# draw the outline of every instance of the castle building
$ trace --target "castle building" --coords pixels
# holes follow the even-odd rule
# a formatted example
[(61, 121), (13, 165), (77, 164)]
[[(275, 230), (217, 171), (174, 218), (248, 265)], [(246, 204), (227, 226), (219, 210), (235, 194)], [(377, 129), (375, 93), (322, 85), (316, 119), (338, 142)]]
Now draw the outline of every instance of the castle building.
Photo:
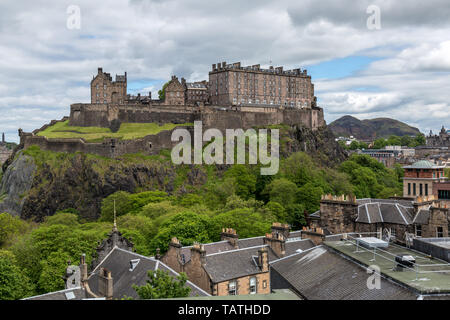
[(442, 128), (439, 134), (440, 135), (434, 135), (432, 131), (431, 130), (429, 134), (426, 138), (426, 143), (428, 147), (450, 147), (450, 130), (446, 130), (443, 125)]
[(116, 75), (115, 81), (112, 81), (112, 76), (108, 73), (104, 73), (102, 68), (98, 68), (98, 73), (91, 82), (91, 104), (108, 104), (112, 103), (117, 104), (125, 104), (127, 97), (127, 72), (123, 75)]
[(182, 78), (182, 83), (185, 87), (186, 91), (185, 97), (186, 95), (186, 104), (191, 105), (207, 104), (209, 101), (209, 99), (208, 84), (206, 80), (198, 82), (186, 82), (184, 78)]
[(426, 160), (422, 160), (410, 165), (402, 167), (405, 169), (403, 181), (403, 196), (413, 198), (417, 196), (430, 196), (433, 192), (433, 187), (435, 183), (444, 182), (448, 179), (444, 176), (444, 170), (445, 166), (438, 165)]
[(281, 67), (262, 69), (259, 64), (257, 65), (242, 67), (240, 62), (229, 64), (223, 63), (212, 64), (212, 69), (209, 73), (209, 92), (212, 104), (225, 106), (240, 105), (258, 105), (281, 106), (295, 108), (309, 108), (315, 103), (314, 96), (314, 86), (311, 82), (311, 77), (307, 75), (307, 71), (298, 69), (290, 70), (285, 70)]

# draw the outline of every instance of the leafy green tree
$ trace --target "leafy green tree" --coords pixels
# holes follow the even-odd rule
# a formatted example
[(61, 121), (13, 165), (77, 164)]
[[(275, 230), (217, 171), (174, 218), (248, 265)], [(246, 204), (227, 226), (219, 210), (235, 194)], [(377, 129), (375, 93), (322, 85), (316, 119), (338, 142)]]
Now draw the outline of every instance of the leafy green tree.
[(57, 224), (64, 225), (72, 227), (77, 227), (79, 224), (77, 215), (72, 213), (61, 211), (57, 211), (53, 216), (49, 216), (45, 218), (45, 222), (43, 222), (47, 225), (55, 225)]
[(322, 187), (315, 187), (312, 183), (308, 183), (298, 189), (297, 198), (299, 203), (303, 205), (305, 209), (308, 213), (313, 213), (319, 209), (321, 197), (323, 193)]
[(237, 208), (229, 211), (220, 213), (214, 216), (211, 221), (214, 226), (212, 229), (213, 233), (210, 237), (214, 240), (219, 240), (218, 236), (222, 228), (227, 227), (235, 229), (241, 238), (245, 238), (257, 236), (264, 234), (270, 230), (271, 224), (276, 219), (270, 213), (263, 210), (261, 211), (257, 211), (252, 208)]
[(160, 100), (162, 101), (165, 100), (165, 91), (167, 87), (170, 82), (169, 80), (168, 82), (167, 82), (163, 85), (161, 90), (158, 91), (158, 95)]
[(426, 143), (426, 139), (424, 134), (420, 133), (421, 134), (416, 135), (415, 140), (417, 146), (421, 145), (425, 145)]
[(288, 206), (286, 210), (287, 210), (288, 222), (291, 226), (293, 230), (297, 230), (306, 225), (305, 214), (305, 207), (301, 204), (295, 204)]
[(268, 192), (270, 195), (270, 201), (274, 201), (282, 204), (285, 208), (290, 205), (294, 204), (296, 201), (296, 197), (298, 189), (296, 184), (290, 181), (285, 178), (280, 178), (272, 181), (268, 186)]
[(42, 271), (38, 283), (38, 290), (43, 293), (61, 290), (66, 286), (62, 277), (68, 265), (68, 261), (71, 260), (69, 254), (60, 250), (59, 251), (50, 253), (46, 260), (41, 261), (41, 267)]
[(15, 238), (16, 237), (30, 229), (30, 226), (23, 220), (18, 217), (11, 216), (9, 213), (0, 213), (0, 248), (12, 243)]
[(243, 199), (248, 199), (255, 194), (256, 188), (256, 177), (249, 167), (244, 165), (237, 164), (232, 166), (229, 170), (226, 171), (225, 176), (226, 177), (235, 179), (235, 193)]
[(349, 148), (351, 150), (355, 150), (359, 149), (359, 147), (360, 145), (358, 141), (355, 140), (351, 142)]
[(151, 246), (153, 253), (158, 248), (160, 248), (162, 253), (168, 250), (168, 245), (172, 237), (177, 237), (183, 245), (192, 245), (194, 241), (202, 243), (207, 243), (216, 240), (218, 236), (209, 216), (197, 214), (193, 212), (183, 212), (175, 215), (163, 222), (160, 226), (157, 235), (152, 239)]
[(33, 294), (33, 286), (28, 277), (24, 274), (22, 270), (13, 263), (13, 260), (5, 255), (0, 255), (0, 300), (15, 300), (20, 299)]
[(266, 204), (265, 208), (276, 220), (276, 222), (280, 222), (282, 223), (287, 222), (287, 216), (286, 209), (279, 203), (274, 201), (270, 201)]
[(192, 289), (186, 285), (187, 281), (187, 277), (185, 273), (181, 273), (175, 278), (170, 276), (168, 272), (158, 269), (156, 271), (152, 270), (148, 271), (148, 279), (145, 285), (141, 286), (132, 285), (141, 299), (154, 299), (173, 298), (188, 297)]
[(388, 144), (387, 140), (383, 139), (384, 138), (380, 138), (375, 140), (373, 145), (373, 149), (383, 149)]

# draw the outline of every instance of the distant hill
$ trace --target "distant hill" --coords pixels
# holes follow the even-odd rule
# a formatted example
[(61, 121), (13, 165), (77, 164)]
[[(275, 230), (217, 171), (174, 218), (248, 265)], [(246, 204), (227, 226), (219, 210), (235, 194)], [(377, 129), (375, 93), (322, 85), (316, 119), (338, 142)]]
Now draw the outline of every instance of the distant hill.
[(329, 128), (331, 129), (335, 136), (353, 136), (358, 139), (363, 140), (368, 140), (380, 138), (387, 138), (391, 135), (401, 136), (410, 135), (416, 135), (420, 133), (419, 129), (415, 128), (395, 119), (383, 118), (360, 120), (352, 116), (346, 115), (336, 120), (329, 124)]

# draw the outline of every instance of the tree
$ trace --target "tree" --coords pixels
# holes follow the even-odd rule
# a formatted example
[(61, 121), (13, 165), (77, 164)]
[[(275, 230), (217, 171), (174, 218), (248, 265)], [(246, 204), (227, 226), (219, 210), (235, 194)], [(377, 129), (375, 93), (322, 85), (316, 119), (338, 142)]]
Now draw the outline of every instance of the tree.
[(33, 294), (33, 287), (28, 277), (24, 274), (20, 268), (13, 264), (13, 260), (2, 254), (0, 257), (0, 300), (15, 300), (20, 299)]
[(11, 243), (14, 238), (23, 233), (27, 231), (29, 228), (26, 222), (17, 217), (12, 216), (8, 213), (0, 213), (0, 247), (6, 246), (6, 245)]
[(168, 245), (172, 237), (177, 237), (183, 245), (192, 245), (194, 241), (202, 243), (206, 243), (217, 240), (217, 234), (213, 224), (208, 216), (194, 213), (189, 211), (177, 214), (162, 223), (159, 228), (157, 235), (153, 239), (151, 243), (151, 247), (154, 252), (157, 248), (161, 248), (161, 254), (168, 250)]
[(270, 196), (270, 201), (274, 201), (282, 204), (285, 208), (292, 204), (296, 201), (296, 196), (298, 188), (296, 184), (284, 178), (280, 178), (272, 181), (268, 186), (268, 192)]
[(425, 145), (426, 143), (426, 139), (424, 134), (420, 133), (415, 137), (415, 141), (418, 147), (420, 145)]
[(169, 80), (168, 82), (167, 82), (163, 85), (162, 89), (158, 91), (159, 99), (160, 100), (165, 100), (165, 91), (167, 87), (170, 82)]
[(166, 271), (158, 269), (156, 271), (150, 270), (148, 272), (148, 279), (145, 285), (141, 286), (132, 285), (141, 299), (156, 299), (171, 298), (188, 297), (191, 291), (190, 287), (186, 286), (187, 278), (186, 274), (182, 272), (176, 278), (169, 275), (170, 274)]

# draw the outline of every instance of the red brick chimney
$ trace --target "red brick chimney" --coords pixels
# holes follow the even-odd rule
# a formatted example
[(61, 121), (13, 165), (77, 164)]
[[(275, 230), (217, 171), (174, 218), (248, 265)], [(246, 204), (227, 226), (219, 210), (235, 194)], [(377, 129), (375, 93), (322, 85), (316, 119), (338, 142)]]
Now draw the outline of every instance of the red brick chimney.
[(283, 257), (285, 254), (285, 245), (286, 239), (283, 234), (277, 232), (267, 233), (264, 239), (264, 244), (268, 244), (269, 246), (279, 258)]
[(268, 271), (269, 267), (268, 258), (268, 252), (266, 248), (264, 247), (258, 250), (258, 264), (262, 272), (264, 272)]

